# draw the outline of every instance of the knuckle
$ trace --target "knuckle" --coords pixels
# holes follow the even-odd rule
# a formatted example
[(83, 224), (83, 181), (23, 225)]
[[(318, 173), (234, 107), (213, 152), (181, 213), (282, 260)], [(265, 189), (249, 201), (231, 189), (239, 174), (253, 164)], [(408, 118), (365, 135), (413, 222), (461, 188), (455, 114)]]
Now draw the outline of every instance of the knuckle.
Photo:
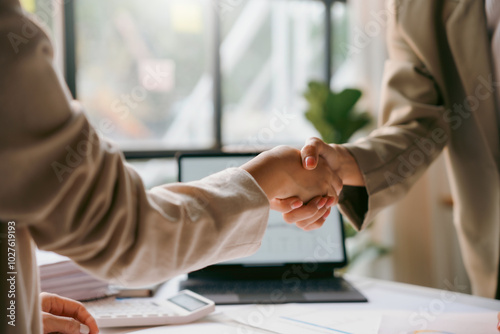
[(80, 325), (76, 320), (72, 319), (66, 321), (64, 328), (65, 332), (70, 333), (79, 333), (80, 329)]
[(323, 218), (320, 219), (316, 222), (313, 224), (312, 223), (311, 229), (317, 229), (321, 228), (324, 224), (326, 220)]
[(317, 146), (321, 144), (322, 142), (322, 140), (317, 137), (311, 137), (309, 140), (309, 144), (315, 146)]
[(304, 146), (302, 150), (301, 151), (302, 153), (306, 155), (310, 155), (314, 153), (315, 150), (314, 147), (308, 144), (309, 145)]
[(285, 222), (290, 224), (294, 223), (294, 221), (291, 214), (283, 214), (283, 218)]
[(303, 229), (307, 228), (308, 224), (307, 221), (299, 221), (301, 222), (297, 222), (296, 225), (298, 227), (302, 229)]
[(311, 152), (315, 152), (317, 148), (321, 145), (322, 142), (321, 139), (320, 139), (316, 137), (312, 137), (307, 140), (303, 149), (303, 151)]
[(307, 219), (315, 215), (317, 212), (318, 211), (317, 204), (313, 201), (305, 208), (304, 209), (302, 213), (302, 220)]

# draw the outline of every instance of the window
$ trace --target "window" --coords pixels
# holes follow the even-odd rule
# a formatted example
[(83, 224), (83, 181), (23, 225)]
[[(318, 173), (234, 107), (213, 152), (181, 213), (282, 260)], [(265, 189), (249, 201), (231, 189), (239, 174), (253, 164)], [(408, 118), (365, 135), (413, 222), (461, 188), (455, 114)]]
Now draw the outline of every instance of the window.
[(342, 0), (152, 0), (146, 2), (138, 0), (88, 0), (82, 1), (62, 0), (22, 0), (24, 7), (36, 13), (53, 33), (61, 69), (65, 68), (68, 85), (75, 95), (84, 105), (91, 121), (99, 132), (117, 143), (129, 158), (172, 158), (177, 151), (234, 149), (257, 150), (281, 144), (300, 146), (306, 138), (318, 134), (303, 116), (306, 106), (302, 95), (310, 79), (329, 81), (345, 58), (345, 53), (338, 47), (347, 37), (347, 4)]
[(303, 116), (306, 106), (302, 94), (310, 80), (325, 80), (325, 5), (318, 1), (276, 0), (252, 0), (244, 2), (222, 18), (221, 31), (222, 38), (220, 47), (222, 83), (222, 140), (224, 145), (249, 146), (258, 149), (284, 143), (300, 145), (306, 138), (316, 134)]
[(158, 0), (86, 0), (75, 2), (76, 44), (76, 92), (89, 114), (92, 122), (103, 134), (115, 141), (125, 149), (190, 149), (194, 148), (207, 149), (214, 146), (213, 97), (213, 74), (212, 63), (213, 51), (210, 1), (194, 0), (176, 0), (172, 1)]
[(34, 16), (35, 21), (47, 29), (52, 38), (55, 55), (54, 54), (56, 68), (60, 73), (64, 73), (64, 45), (63, 40), (64, 32), (63, 23), (64, 25), (63, 5), (62, 1), (58, 0), (20, 0), (22, 7), (28, 12), (35, 15)]
[(301, 145), (306, 138), (318, 134), (302, 115), (307, 106), (302, 96), (309, 80), (329, 80), (332, 66), (343, 59), (330, 40), (343, 37), (346, 13), (338, 7), (346, 7), (343, 1), (289, 0), (153, 0), (145, 2), (138, 0), (86, 0), (66, 3), (66, 19), (75, 28), (74, 87), (77, 98), (82, 101), (95, 127), (104, 135), (113, 140), (131, 157), (172, 157), (175, 151), (234, 149), (258, 150), (280, 144)]

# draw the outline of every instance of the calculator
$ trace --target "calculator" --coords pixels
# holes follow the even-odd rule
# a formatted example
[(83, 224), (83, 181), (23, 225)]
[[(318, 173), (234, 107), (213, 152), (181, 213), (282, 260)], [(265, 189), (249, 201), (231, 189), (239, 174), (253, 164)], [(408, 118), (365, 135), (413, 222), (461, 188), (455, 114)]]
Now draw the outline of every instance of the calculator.
[(85, 307), (94, 317), (97, 323), (100, 328), (117, 327), (151, 326), (188, 323), (199, 319), (209, 314), (215, 310), (215, 302), (204, 297), (189, 290), (183, 290), (175, 295), (167, 298), (144, 298), (118, 299), (112, 298), (84, 303)]

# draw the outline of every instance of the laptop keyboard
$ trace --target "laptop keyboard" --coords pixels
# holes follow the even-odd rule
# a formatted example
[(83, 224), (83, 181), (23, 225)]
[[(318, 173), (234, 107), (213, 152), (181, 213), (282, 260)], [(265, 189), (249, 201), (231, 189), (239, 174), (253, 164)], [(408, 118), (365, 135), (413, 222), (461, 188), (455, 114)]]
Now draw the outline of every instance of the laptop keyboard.
[(297, 279), (283, 280), (256, 280), (248, 281), (244, 280), (226, 281), (191, 281), (183, 282), (182, 287), (196, 292), (202, 294), (216, 294), (225, 293), (248, 294), (263, 294), (270, 293), (276, 290), (281, 291), (285, 293), (290, 292), (299, 292), (303, 293), (312, 292), (325, 292), (348, 291), (354, 290), (346, 281), (340, 278), (328, 278), (322, 279), (301, 280)]

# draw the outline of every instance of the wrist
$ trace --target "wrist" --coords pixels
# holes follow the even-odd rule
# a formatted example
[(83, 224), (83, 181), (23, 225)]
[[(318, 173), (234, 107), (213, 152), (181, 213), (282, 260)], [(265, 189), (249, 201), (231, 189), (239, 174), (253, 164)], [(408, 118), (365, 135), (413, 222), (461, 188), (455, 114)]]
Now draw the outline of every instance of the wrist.
[(245, 170), (250, 174), (265, 193), (269, 201), (277, 197), (279, 192), (278, 186), (283, 183), (281, 179), (280, 180), (281, 173), (273, 173), (276, 169), (273, 167), (275, 163), (276, 158), (267, 151), (262, 153), (258, 156), (240, 167)]
[(355, 186), (365, 186), (365, 182), (362, 174), (358, 164), (355, 158), (347, 148), (342, 145), (334, 144), (330, 144), (336, 154), (335, 155), (338, 165), (337, 173), (342, 180), (344, 185)]

